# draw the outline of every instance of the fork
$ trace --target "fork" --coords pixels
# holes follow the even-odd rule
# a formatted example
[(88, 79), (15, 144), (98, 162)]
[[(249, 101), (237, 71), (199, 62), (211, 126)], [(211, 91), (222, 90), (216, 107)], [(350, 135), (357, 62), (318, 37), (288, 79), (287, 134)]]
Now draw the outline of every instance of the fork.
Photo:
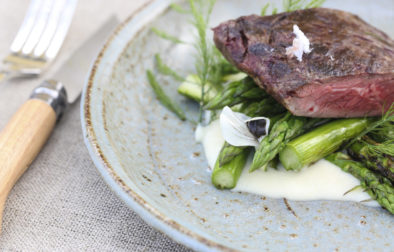
[(77, 0), (31, 0), (26, 14), (22, 24), (18, 31), (16, 36), (13, 41), (10, 48), (10, 54), (3, 59), (3, 64), (0, 73), (0, 81), (17, 77), (25, 77), (36, 76), (42, 73), (42, 72), (56, 56), (65, 38), (72, 19), (77, 2)]

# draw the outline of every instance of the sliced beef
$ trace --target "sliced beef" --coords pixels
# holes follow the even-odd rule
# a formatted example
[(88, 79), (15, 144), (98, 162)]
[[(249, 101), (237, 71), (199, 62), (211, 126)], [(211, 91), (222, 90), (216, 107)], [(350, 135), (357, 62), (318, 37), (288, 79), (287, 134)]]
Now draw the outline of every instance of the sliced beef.
[[(255, 79), (259, 86), (263, 88), (295, 115), (313, 117), (349, 117), (374, 116), (382, 114), (383, 108), (388, 108), (394, 101), (394, 41), (381, 31), (369, 25), (355, 15), (342, 11), (323, 8), (316, 8), (262, 17), (257, 15), (247, 16), (225, 22), (214, 29), (214, 38), (216, 45), (225, 57), (237, 67)], [(309, 54), (304, 54), (301, 63), (294, 57), (289, 59), (286, 55), (286, 47), (290, 47), (295, 36), (292, 32), (294, 24), (298, 25), (310, 41), (312, 50)]]

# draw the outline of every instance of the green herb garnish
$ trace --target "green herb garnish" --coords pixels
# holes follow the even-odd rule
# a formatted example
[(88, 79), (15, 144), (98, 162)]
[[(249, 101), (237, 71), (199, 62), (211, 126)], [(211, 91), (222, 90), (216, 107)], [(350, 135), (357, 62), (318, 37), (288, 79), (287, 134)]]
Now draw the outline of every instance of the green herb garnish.
[(394, 102), (387, 111), (388, 112), (384, 113), (381, 119), (376, 121), (370, 125), (350, 142), (347, 144), (345, 148), (347, 148), (352, 145), (352, 144), (366, 135), (369, 134), (375, 138), (376, 138), (383, 141), (385, 140), (389, 140), (393, 141), (394, 139)]
[(196, 63), (195, 67), (196, 67), (197, 74), (201, 82), (201, 103), (199, 117), (199, 122), (202, 122), (202, 117), (204, 101), (205, 91), (206, 93), (205, 87), (209, 77), (213, 61), (211, 56), (214, 55), (214, 46), (207, 39), (207, 31), (209, 20), (209, 18), (216, 0), (208, 0), (204, 1), (200, 0), (189, 0), (189, 2), (193, 19), (192, 23), (195, 27), (198, 33), (196, 42), (194, 45), (197, 51)]
[(304, 6), (303, 9), (314, 8), (320, 7), (324, 4), (325, 0), (312, 0)]
[(184, 112), (180, 107), (180, 106), (171, 100), (158, 83), (153, 73), (149, 70), (147, 70), (147, 76), (149, 83), (153, 90), (158, 100), (168, 109), (173, 112), (182, 120), (186, 120), (186, 117)]
[(155, 54), (156, 65), (159, 72), (164, 75), (169, 76), (170, 76), (176, 80), (181, 82), (185, 79), (178, 74), (176, 72), (163, 62), (159, 54)]
[(394, 157), (394, 140), (388, 140), (383, 142), (375, 144), (372, 144), (366, 141), (367, 145), (368, 145), (368, 149), (370, 152), (370, 154), (376, 155), (380, 155), (384, 154), (389, 155)]
[(261, 16), (265, 16), (268, 8), (270, 4), (268, 3), (264, 5), (261, 11)]
[(182, 14), (186, 14), (190, 13), (190, 11), (185, 9), (181, 6), (178, 4), (176, 4), (174, 3), (169, 6), (175, 11)]
[(305, 0), (284, 0), (283, 3), (283, 7), (284, 11), (288, 12), (297, 10), (304, 9), (320, 7), (325, 1), (326, 0), (310, 0), (309, 2)]
[(151, 31), (155, 33), (155, 34), (161, 38), (165, 39), (177, 44), (183, 44), (187, 43), (183, 41), (176, 37), (154, 27), (150, 29), (152, 30)]

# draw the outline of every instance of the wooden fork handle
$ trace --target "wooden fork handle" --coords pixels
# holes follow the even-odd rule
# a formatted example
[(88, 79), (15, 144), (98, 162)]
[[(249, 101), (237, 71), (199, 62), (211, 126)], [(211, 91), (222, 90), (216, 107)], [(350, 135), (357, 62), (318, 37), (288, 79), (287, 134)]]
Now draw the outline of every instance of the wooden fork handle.
[[(0, 233), (3, 212), (6, 199), (11, 189), (39, 153), (52, 131), (58, 118), (65, 106), (65, 103), (63, 108), (59, 109), (60, 104), (67, 101), (64, 89), (61, 85), (59, 90), (60, 83), (52, 82), (44, 82), (40, 87), (36, 88), (30, 99), (23, 104), (0, 133)], [(59, 99), (63, 100), (59, 104)]]

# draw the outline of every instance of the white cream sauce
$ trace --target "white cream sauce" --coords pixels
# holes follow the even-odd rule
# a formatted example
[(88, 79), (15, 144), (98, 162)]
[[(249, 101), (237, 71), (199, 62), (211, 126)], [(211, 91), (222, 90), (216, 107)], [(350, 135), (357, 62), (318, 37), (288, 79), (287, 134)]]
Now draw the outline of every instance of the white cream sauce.
[[(342, 171), (339, 167), (323, 159), (308, 167), (305, 167), (298, 172), (292, 171), (286, 171), (280, 164), (278, 169), (269, 168), (267, 172), (258, 170), (252, 173), (247, 172), (251, 161), (251, 157), (240, 178), (234, 191), (240, 191), (258, 194), (273, 198), (284, 198), (301, 201), (308, 200), (339, 200), (354, 201), (358, 202), (370, 199), (369, 195), (360, 189), (354, 190), (344, 195), (346, 192), (360, 184), (358, 180), (351, 175)], [(196, 140), (203, 144), (204, 150), (209, 166), (213, 168), (218, 155), (224, 142), (221, 132), (219, 121), (215, 121), (206, 127), (198, 126), (196, 132)], [(373, 206), (378, 206), (377, 201), (370, 201), (366, 204)]]

